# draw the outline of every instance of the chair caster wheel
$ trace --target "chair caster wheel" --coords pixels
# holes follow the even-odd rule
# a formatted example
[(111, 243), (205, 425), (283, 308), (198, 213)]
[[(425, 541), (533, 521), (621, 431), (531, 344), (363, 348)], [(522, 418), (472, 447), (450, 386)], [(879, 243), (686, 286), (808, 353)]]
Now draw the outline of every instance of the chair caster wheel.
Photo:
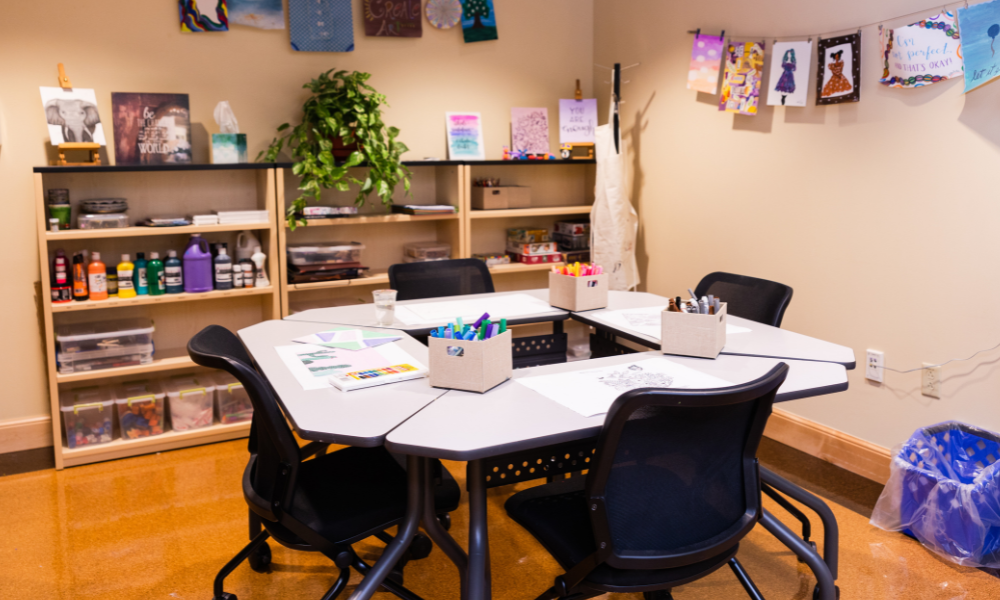
[(647, 592), (643, 592), (643, 596), (644, 600), (673, 600), (670, 590), (656, 590), (658, 591)]
[[(820, 589), (818, 583), (814, 588), (813, 599), (818, 600), (820, 597)], [(840, 598), (840, 587), (835, 585), (835, 596), (837, 600), (841, 599)]]
[(444, 513), (437, 515), (437, 517), (442, 526), (446, 531), (450, 530), (452, 522), (451, 517), (449, 513)]
[[(812, 548), (813, 552), (814, 552), (818, 554), (818, 547), (815, 541), (810, 541), (806, 543)], [(801, 557), (797, 557), (797, 559), (799, 563), (803, 563), (805, 562)]]
[(424, 533), (419, 533), (414, 536), (409, 549), (412, 560), (420, 560), (428, 557), (433, 548), (433, 543)]
[[(253, 571), (260, 573), (265, 573), (269, 572), (272, 558), (272, 554), (269, 545), (265, 542), (249, 555), (248, 560), (249, 564)], [(234, 595), (231, 600), (236, 600)]]

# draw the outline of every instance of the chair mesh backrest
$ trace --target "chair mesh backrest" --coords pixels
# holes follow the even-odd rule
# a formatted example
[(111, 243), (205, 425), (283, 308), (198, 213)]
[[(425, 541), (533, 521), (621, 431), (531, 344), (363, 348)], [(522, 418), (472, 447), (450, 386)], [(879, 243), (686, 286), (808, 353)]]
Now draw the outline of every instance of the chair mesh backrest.
[(777, 389), (788, 368), (781, 364), (759, 381), (737, 387), (711, 391), (652, 389), (628, 392), (617, 400), (606, 421), (588, 487), (592, 496), (603, 496), (612, 548), (617, 557), (647, 559), (680, 557), (731, 539), (755, 519), (759, 507), (759, 488), (755, 455)]
[(705, 276), (698, 285), (695, 291), (698, 297), (712, 295), (717, 297), (728, 304), (728, 314), (773, 326), (780, 327), (784, 313), (792, 297), (793, 291), (791, 287), (779, 283), (752, 277), (720, 272), (716, 272)]
[(213, 324), (195, 335), (188, 343), (188, 352), (195, 364), (226, 371), (242, 383), (252, 403), (254, 411), (248, 450), (258, 458), (251, 483), (257, 495), (270, 504), (275, 499), (286, 500), (275, 496), (281, 491), (275, 488), (285, 464), (292, 470), (290, 480), (294, 482), (300, 458), (298, 445), (277, 403), (272, 387), (254, 368), (250, 357), (240, 341), (231, 331)]
[(398, 291), (397, 300), (410, 300), (472, 294), (491, 293), (495, 291), (490, 273), (485, 263), (481, 260), (469, 258), (415, 263), (402, 263), (392, 265), (389, 270), (390, 287)]

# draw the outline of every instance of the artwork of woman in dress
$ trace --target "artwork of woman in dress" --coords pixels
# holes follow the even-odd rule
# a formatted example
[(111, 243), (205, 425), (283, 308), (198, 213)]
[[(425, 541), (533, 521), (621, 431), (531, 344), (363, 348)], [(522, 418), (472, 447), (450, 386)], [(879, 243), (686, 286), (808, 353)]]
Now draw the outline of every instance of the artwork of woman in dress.
[(796, 71), (796, 57), (794, 49), (788, 49), (783, 56), (781, 66), (783, 72), (778, 82), (775, 87), (775, 91), (781, 94), (781, 105), (785, 106), (787, 96), (794, 93), (796, 88), (794, 72)]
[(844, 50), (841, 49), (829, 54), (830, 62), (827, 63), (827, 67), (832, 75), (822, 89), (822, 98), (830, 97), (850, 92), (853, 88), (852, 84), (844, 75), (845, 64), (843, 60)]

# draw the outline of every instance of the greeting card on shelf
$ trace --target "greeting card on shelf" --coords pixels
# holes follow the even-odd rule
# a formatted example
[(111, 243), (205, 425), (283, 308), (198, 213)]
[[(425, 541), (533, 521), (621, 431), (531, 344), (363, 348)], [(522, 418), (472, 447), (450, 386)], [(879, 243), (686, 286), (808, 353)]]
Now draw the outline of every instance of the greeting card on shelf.
[(597, 99), (560, 99), (559, 108), (560, 134), (560, 145), (567, 144), (589, 143), (593, 144), (596, 140), (596, 128), (598, 124), (597, 113)]
[(482, 127), (481, 113), (467, 112), (447, 112), (446, 117), (446, 124), (449, 159), (454, 160), (485, 160), (485, 152)]

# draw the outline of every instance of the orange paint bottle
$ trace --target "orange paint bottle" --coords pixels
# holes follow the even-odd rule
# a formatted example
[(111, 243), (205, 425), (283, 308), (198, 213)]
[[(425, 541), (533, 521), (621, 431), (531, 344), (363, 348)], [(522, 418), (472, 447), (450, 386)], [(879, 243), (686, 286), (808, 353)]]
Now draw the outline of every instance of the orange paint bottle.
[(105, 265), (100, 259), (100, 253), (93, 251), (91, 261), (88, 266), (88, 274), (89, 294), (90, 300), (106, 300), (109, 295), (107, 290), (106, 269)]

